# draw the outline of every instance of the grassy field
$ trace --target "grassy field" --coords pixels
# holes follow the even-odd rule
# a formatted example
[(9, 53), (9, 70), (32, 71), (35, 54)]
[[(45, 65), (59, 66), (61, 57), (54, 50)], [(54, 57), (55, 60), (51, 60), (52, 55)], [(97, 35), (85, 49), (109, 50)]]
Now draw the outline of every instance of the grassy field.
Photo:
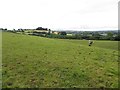
[[(99, 40), (94, 40), (94, 42), (93, 46), (96, 47), (107, 49), (118, 50), (118, 41), (113, 41)], [(67, 40), (66, 38), (66, 41), (74, 43), (88, 46), (88, 40)]]
[(52, 87), (52, 88), (59, 87), (63, 87), (67, 88), (71, 87), (82, 88), (97, 88), (102, 87), (113, 88), (117, 88), (118, 86), (118, 50), (117, 48), (118, 42), (112, 41), (95, 41), (95, 43), (90, 48), (88, 45), (88, 41), (84, 40), (69, 40), (53, 39), (45, 38), (34, 36), (23, 35), (11, 33), (5, 33), (4, 31), (3, 36), (2, 49), (3, 53), (2, 60), (3, 88), (25, 88), (30, 87), (28, 88), (49, 87), (47, 88)]

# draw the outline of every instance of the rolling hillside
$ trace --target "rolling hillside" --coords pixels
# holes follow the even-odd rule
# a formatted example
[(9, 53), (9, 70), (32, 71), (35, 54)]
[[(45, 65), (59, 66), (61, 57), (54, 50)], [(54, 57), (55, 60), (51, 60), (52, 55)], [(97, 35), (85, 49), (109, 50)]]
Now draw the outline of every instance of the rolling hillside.
[(117, 48), (118, 42), (115, 42), (111, 41), (108, 45), (108, 41), (95, 41), (94, 45), (91, 47), (88, 46), (88, 41), (82, 40), (84, 41), (76, 40), (68, 40), (52, 39), (39, 37), (35, 36), (23, 35), (11, 33), (4, 32), (3, 34), (2, 51), (3, 55), (2, 58), (2, 62), (3, 84), (3, 88), (12, 88), (10, 87), (19, 88), (27, 88), (27, 87), (31, 88), (46, 87), (51, 87), (53, 88), (58, 87), (63, 87), (70, 88), (68, 87), (85, 88), (93, 88), (106, 87), (117, 88), (118, 86), (118, 52)]

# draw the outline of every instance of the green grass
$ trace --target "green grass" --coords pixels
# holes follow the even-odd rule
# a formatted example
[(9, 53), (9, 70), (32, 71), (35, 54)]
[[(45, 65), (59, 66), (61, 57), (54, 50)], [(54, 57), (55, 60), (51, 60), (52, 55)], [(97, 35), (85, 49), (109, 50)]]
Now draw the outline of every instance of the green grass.
[[(94, 43), (96, 44), (91, 47), (88, 46), (88, 41), (65, 40), (55, 39), (43, 38), (41, 37), (24, 35), (11, 33), (3, 33), (3, 40), (2, 47), (3, 51), (2, 62), (3, 66), (2, 64), (3, 71), (2, 69), (3, 77), (3, 88), (28, 88), (49, 87), (55, 88), (56, 87), (63, 87), (70, 88), (68, 87), (91, 88), (108, 87), (113, 88), (118, 87), (118, 52), (114, 45), (116, 45), (116, 42), (112, 42), (112, 46), (107, 44), (108, 41), (104, 42), (106, 43), (103, 47), (102, 45), (102, 41), (97, 41)], [(108, 47), (109, 45), (110, 49)]]
[[(96, 47), (107, 49), (118, 50), (118, 41), (112, 41), (98, 40), (92, 40), (94, 41), (93, 46)], [(74, 43), (83, 45), (87, 45), (88, 47), (88, 40), (67, 40), (66, 38), (66, 41)]]

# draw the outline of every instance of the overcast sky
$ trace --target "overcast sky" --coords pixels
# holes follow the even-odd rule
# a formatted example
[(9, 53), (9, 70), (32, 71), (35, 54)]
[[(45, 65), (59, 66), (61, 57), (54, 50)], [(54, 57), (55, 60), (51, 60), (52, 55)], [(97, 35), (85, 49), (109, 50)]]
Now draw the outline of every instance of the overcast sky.
[(63, 30), (61, 29), (70, 30), (79, 30), (90, 29), (95, 30), (99, 29), (100, 30), (113, 29), (117, 29), (118, 27), (118, 1), (120, 0), (0, 0), (0, 28), (6, 28), (11, 29), (16, 28), (14, 29), (23, 28), (33, 28), (42, 27), (49, 28), (53, 30)]

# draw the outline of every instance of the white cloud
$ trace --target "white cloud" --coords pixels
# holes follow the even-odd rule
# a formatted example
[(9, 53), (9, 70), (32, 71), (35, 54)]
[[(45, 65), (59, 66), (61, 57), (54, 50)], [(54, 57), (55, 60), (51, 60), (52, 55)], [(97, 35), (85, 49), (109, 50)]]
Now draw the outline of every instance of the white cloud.
[(15, 28), (35, 28), (39, 26), (47, 27), (53, 29), (75, 29), (92, 28), (101, 29), (99, 28), (105, 29), (102, 27), (109, 28), (117, 28), (118, 20), (118, 8), (117, 3), (118, 5), (118, 0), (0, 0), (1, 5), (0, 6), (0, 12), (1, 10), (0, 19), (0, 27)]

